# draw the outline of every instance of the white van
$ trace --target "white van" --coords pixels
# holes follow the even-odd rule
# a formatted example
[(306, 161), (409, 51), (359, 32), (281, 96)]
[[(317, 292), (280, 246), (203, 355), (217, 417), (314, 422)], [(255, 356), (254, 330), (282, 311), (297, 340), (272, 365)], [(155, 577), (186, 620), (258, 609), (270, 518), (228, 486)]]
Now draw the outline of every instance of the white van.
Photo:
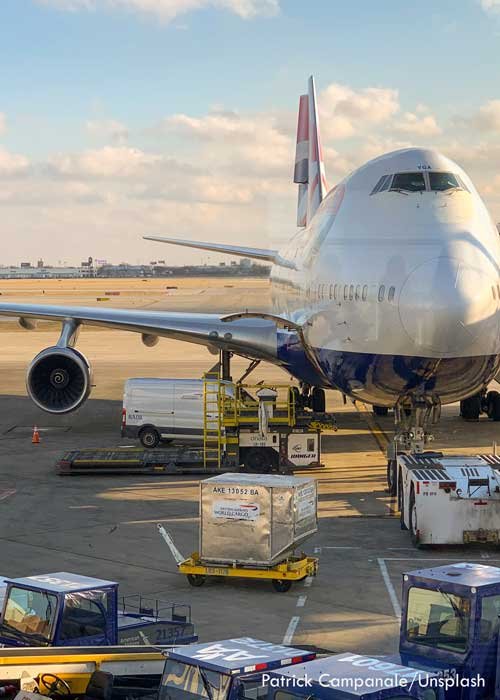
[(203, 441), (203, 381), (195, 379), (131, 378), (125, 382), (122, 415), (122, 437), (139, 439), (144, 447), (151, 448), (158, 446), (161, 441), (170, 441), (177, 439), (184, 441)]

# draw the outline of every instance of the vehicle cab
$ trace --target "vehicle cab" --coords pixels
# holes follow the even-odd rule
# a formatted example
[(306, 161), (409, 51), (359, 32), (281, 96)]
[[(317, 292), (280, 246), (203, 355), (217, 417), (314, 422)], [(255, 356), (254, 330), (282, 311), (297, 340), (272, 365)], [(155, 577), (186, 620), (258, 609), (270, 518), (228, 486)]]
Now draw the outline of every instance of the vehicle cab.
[(254, 700), (267, 696), (267, 689), (262, 682), (263, 674), (274, 669), (315, 659), (314, 653), (250, 638), (238, 638), (215, 642), (178, 647), (166, 653), (166, 661), (160, 688), (159, 700)]
[(54, 646), (105, 646), (121, 644), (126, 646), (148, 644), (163, 646), (174, 644), (190, 644), (198, 640), (191, 618), (191, 606), (181, 603), (174, 603), (133, 595), (121, 598), (118, 610), (118, 583), (62, 571), (57, 573), (14, 579), (5, 579), (5, 597), (0, 624), (0, 646), (29, 646), (33, 647)]
[(268, 689), (267, 700), (387, 700), (407, 700), (411, 698), (417, 700), (444, 700), (444, 691), (439, 684), (439, 675), (429, 670), (380, 658), (371, 658), (357, 654), (345, 653), (319, 659), (303, 664), (271, 672), (264, 679)]
[(0, 644), (7, 646), (76, 646), (109, 645), (116, 642), (117, 598), (118, 583), (65, 572), (59, 572), (14, 579), (6, 579), (6, 591), (0, 623)]
[[(500, 568), (470, 563), (459, 563), (406, 573), (403, 578), (403, 595), (402, 618), (400, 633), (400, 655), (408, 663), (425, 663), (444, 670), (462, 679), (462, 688), (456, 687), (456, 694), (447, 693), (446, 698), (458, 697), (473, 700), (499, 697), (500, 687), (498, 676), (498, 653), (500, 602)], [(479, 687), (473, 686), (476, 680)]]

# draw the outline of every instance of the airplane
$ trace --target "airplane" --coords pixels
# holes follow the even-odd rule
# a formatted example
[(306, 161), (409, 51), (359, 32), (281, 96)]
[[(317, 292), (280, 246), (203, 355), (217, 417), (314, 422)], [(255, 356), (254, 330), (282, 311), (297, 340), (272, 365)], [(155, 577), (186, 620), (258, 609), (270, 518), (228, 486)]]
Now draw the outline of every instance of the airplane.
[[(165, 337), (206, 345), (211, 350), (279, 364), (300, 382), (304, 398), (316, 412), (325, 410), (325, 389), (337, 389), (347, 397), (373, 404), (375, 413), (383, 414), (393, 407), (403, 443), (418, 451), (429, 435), (429, 424), (439, 418), (440, 405), (461, 401), (461, 416), (474, 421), (484, 409), (493, 420), (500, 420), (500, 393), (486, 389), (500, 369), (500, 238), (497, 228), (469, 177), (456, 163), (432, 149), (408, 148), (382, 155), (364, 164), (328, 191), (322, 152), (313, 77), (299, 103), (294, 181), (298, 185), (297, 230), (281, 251), (148, 235), (146, 239), (271, 262), (272, 313), (246, 312), (227, 315), (0, 303), (0, 315), (16, 316), (24, 328), (33, 328), (34, 319), (60, 320), (62, 327), (59, 341), (36, 356), (27, 370), (27, 392), (37, 406), (50, 413), (61, 414), (78, 409), (88, 397), (91, 389), (90, 362), (75, 348), (79, 327), (85, 324), (139, 332), (146, 347)], [(389, 487), (393, 480), (394, 454), (388, 454)]]

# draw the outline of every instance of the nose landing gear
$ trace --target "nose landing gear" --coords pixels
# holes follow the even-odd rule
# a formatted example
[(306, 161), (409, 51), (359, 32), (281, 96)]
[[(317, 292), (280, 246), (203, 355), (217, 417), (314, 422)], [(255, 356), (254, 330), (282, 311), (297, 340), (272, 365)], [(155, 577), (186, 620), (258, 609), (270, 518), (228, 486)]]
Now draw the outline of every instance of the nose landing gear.
[(397, 493), (397, 462), (396, 457), (399, 452), (406, 452), (412, 454), (424, 452), (426, 446), (434, 439), (430, 430), (431, 426), (439, 421), (441, 410), (441, 405), (438, 397), (426, 395), (401, 396), (394, 409), (396, 430), (393, 442), (388, 444), (387, 453), (387, 476), (388, 492), (395, 497)]

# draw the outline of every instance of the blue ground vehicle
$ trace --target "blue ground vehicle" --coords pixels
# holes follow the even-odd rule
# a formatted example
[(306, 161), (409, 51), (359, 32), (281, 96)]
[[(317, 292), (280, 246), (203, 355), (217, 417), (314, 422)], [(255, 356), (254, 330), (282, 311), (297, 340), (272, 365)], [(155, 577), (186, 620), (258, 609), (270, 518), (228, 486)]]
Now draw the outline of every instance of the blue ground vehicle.
[(294, 664), (300, 664), (314, 659), (316, 654), (309, 652), (250, 638), (238, 638), (177, 648), (166, 652), (166, 661), (159, 692), (159, 700), (244, 700), (257, 700), (267, 694), (267, 688), (262, 685), (262, 675), (270, 670)]
[[(391, 657), (371, 658), (355, 654), (341, 654), (314, 661), (307, 664), (269, 673), (269, 700), (296, 700), (303, 698), (322, 700), (342, 700), (360, 698), (371, 700), (414, 698), (420, 700), (497, 700), (500, 696), (500, 663), (499, 640), (500, 604), (500, 568), (476, 564), (460, 563), (406, 573), (403, 578), (402, 615), (399, 654)], [(300, 688), (300, 682), (305, 677), (311, 679), (311, 685)]]
[(198, 641), (191, 620), (190, 606), (166, 603), (137, 596), (130, 596), (119, 603), (117, 583), (64, 572), (14, 579), (5, 579), (6, 588), (0, 624), (0, 646), (88, 646), (111, 645), (157, 645), (186, 644)]

